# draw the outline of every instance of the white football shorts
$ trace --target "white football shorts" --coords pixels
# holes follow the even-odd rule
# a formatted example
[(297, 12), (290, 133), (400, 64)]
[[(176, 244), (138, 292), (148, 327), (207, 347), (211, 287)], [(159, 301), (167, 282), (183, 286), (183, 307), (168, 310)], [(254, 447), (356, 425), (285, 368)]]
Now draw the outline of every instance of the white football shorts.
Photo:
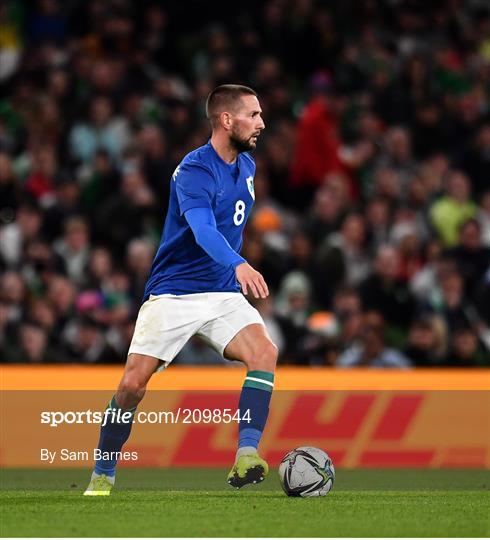
[(185, 295), (150, 295), (149, 299), (141, 305), (136, 322), (134, 334), (127, 354), (136, 353), (152, 356), (163, 361), (162, 369), (169, 364), (193, 335), (197, 335), (224, 357), (224, 349), (237, 333), (250, 324), (264, 324), (262, 317), (256, 309), (252, 307), (241, 293), (219, 292), (210, 292)]

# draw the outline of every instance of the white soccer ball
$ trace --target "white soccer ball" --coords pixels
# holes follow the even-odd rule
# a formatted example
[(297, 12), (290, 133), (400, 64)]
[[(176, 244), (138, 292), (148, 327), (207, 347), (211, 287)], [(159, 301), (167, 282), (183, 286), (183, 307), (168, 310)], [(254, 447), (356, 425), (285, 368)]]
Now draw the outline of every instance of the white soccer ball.
[(297, 497), (315, 497), (327, 495), (331, 489), (333, 485), (335, 477), (335, 470), (331, 459), (326, 452), (314, 447), (299, 447), (286, 454), (279, 467), (279, 477), (283, 489), (288, 496)]

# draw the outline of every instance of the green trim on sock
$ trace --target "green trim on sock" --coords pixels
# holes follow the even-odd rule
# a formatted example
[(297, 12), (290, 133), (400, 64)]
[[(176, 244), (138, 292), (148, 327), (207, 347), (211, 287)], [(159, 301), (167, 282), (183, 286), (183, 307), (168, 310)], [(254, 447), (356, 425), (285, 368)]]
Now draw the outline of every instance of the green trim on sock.
[(117, 403), (115, 399), (115, 396), (113, 396), (111, 400), (107, 406), (106, 409), (113, 409), (120, 410), (124, 412), (130, 412), (134, 414), (134, 411), (135, 413), (137, 407), (134, 407), (127, 410), (122, 409)]
[(255, 378), (259, 378), (272, 383), (274, 382), (274, 374), (275, 373), (258, 370), (255, 370), (247, 372), (247, 377), (250, 376)]
[(247, 387), (259, 389), (267, 391), (271, 393), (272, 393), (273, 389), (273, 387), (263, 383), (257, 381), (253, 381), (246, 379), (243, 385), (243, 388)]

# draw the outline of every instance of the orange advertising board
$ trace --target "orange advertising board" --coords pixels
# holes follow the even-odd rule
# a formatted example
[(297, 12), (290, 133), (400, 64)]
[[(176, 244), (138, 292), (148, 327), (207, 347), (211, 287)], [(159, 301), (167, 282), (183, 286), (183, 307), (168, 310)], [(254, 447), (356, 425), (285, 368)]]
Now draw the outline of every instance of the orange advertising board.
[[(469, 467), (490, 468), (490, 371), (471, 371), (385, 372), (287, 368), (279, 370), (268, 423), (261, 445), (261, 453), (275, 466), (285, 453), (296, 446), (311, 445), (326, 449), (338, 467)], [(88, 422), (87, 411), (103, 411), (121, 374), (121, 367), (66, 367), (51, 366), (32, 369), (8, 366), (0, 371), (2, 430), (0, 461), (1, 467), (91, 467), (100, 422)], [(156, 376), (138, 412), (143, 416), (134, 424), (131, 437), (125, 448), (133, 456), (120, 465), (138, 467), (193, 466), (228, 466), (235, 453), (237, 422), (229, 419), (236, 410), (243, 373), (241, 369), (175, 368)], [(56, 417), (63, 422), (41, 421)], [(46, 452), (51, 452), (52, 460), (46, 458)]]

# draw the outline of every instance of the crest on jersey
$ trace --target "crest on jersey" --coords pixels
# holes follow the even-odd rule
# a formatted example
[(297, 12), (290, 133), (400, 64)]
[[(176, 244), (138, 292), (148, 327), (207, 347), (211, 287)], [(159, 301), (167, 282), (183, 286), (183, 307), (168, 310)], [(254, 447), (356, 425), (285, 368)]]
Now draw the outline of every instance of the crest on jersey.
[(249, 192), (253, 200), (255, 200), (254, 183), (253, 178), (254, 177), (250, 176), (246, 178), (246, 181)]

